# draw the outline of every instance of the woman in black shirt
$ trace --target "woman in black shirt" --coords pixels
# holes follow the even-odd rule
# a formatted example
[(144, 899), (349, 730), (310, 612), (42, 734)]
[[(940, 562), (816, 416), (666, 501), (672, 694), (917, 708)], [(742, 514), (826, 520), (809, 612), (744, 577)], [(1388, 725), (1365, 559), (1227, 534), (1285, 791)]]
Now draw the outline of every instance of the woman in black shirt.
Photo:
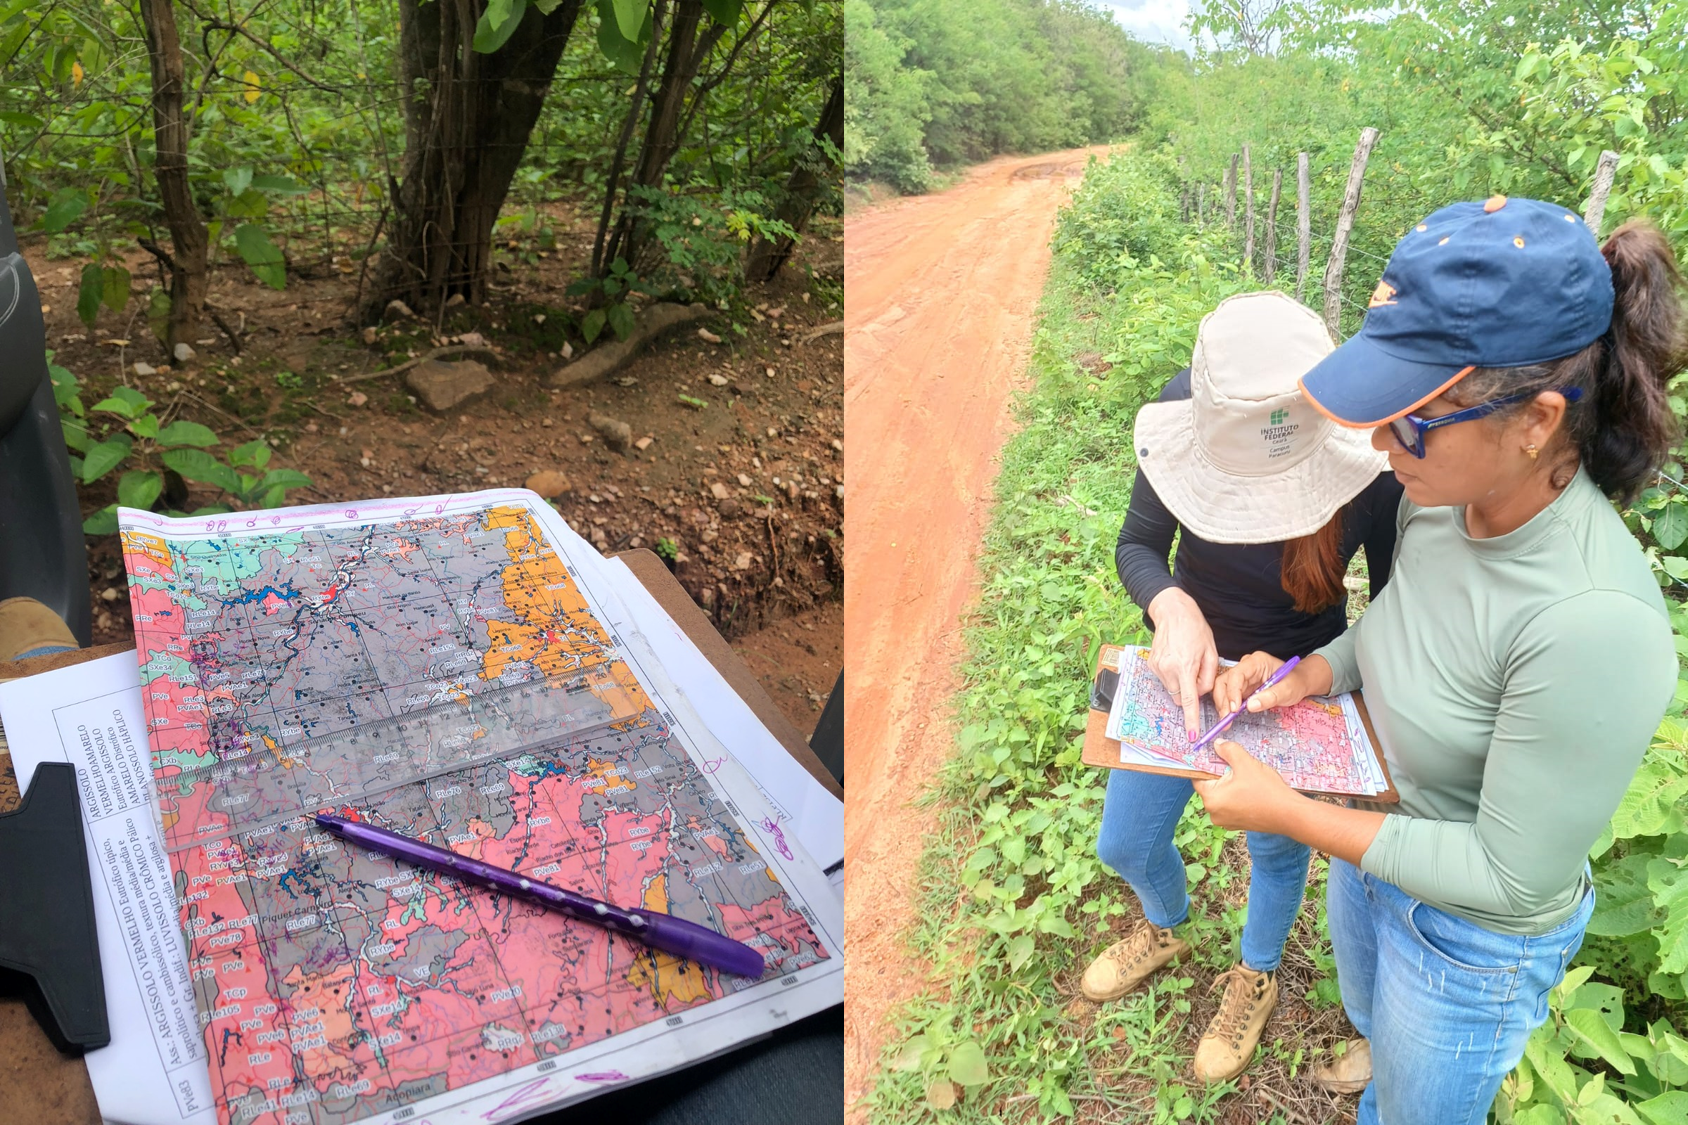
[[(1190, 738), (1201, 732), (1201, 698), (1211, 691), (1219, 663), (1260, 649), (1286, 659), (1321, 647), (1347, 628), (1345, 574), (1352, 557), (1364, 546), (1373, 595), (1388, 581), (1401, 488), (1375, 451), (1336, 428), (1303, 401), (1295, 380), (1332, 349), (1329, 335), (1312, 312), (1279, 292), (1232, 297), (1203, 320), (1192, 360), (1138, 416), (1133, 437), (1140, 468), (1116, 549), (1118, 575), (1155, 633), (1148, 663), (1183, 710)], [(1083, 992), (1098, 1002), (1122, 996), (1190, 948), (1177, 931), (1189, 916), (1184, 867), (1171, 837), (1193, 790), (1189, 779), (1115, 769), (1110, 774), (1097, 852), (1133, 888), (1144, 910), (1145, 924), (1098, 956), (1083, 975)], [(1245, 1069), (1277, 997), (1275, 973), (1304, 893), (1310, 849), (1288, 837), (1250, 832), (1251, 881), (1240, 963), (1223, 976), (1227, 991), (1195, 1054), (1195, 1076), (1208, 1083), (1229, 1080)], [(1170, 571), (1167, 562), (1175, 537), (1179, 545)]]

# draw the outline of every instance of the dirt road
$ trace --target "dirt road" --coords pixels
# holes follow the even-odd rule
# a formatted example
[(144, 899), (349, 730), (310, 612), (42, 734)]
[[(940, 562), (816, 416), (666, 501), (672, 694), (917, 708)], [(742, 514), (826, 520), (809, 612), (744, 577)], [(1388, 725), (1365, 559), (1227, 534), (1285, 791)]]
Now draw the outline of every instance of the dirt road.
[(848, 955), (845, 1098), (852, 1124), (867, 1119), (859, 1099), (873, 1087), (888, 1009), (920, 988), (923, 977), (900, 941), (914, 912), (915, 866), (933, 818), (910, 804), (952, 748), (949, 708), (960, 650), (960, 617), (976, 589), (975, 557), (986, 521), (996, 456), (1008, 433), (1010, 396), (1022, 378), (1034, 313), (1049, 263), (1048, 241), (1057, 210), (1097, 149), (991, 161), (949, 191), (878, 206), (846, 219), (845, 413), (847, 434), (845, 572), (847, 784), (846, 857)]

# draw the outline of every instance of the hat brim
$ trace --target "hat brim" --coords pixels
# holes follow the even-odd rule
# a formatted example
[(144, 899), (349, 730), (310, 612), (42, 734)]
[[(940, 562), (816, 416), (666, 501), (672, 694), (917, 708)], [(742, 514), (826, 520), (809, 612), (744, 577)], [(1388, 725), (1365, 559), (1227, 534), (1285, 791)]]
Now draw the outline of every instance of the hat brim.
[(1256, 544), (1288, 541), (1317, 531), (1387, 467), (1387, 455), (1371, 448), (1369, 436), (1353, 429), (1334, 429), (1303, 461), (1278, 471), (1260, 475), (1239, 475), (1221, 469), (1208, 459), (1196, 438), (1191, 400), (1146, 404), (1137, 415), (1132, 438), (1140, 468), (1169, 512), (1190, 532), (1211, 543)]
[(1370, 428), (1390, 423), (1438, 397), (1475, 368), (1427, 364), (1395, 356), (1361, 333), (1347, 340), (1297, 381), (1307, 401), (1319, 412), (1345, 428)]

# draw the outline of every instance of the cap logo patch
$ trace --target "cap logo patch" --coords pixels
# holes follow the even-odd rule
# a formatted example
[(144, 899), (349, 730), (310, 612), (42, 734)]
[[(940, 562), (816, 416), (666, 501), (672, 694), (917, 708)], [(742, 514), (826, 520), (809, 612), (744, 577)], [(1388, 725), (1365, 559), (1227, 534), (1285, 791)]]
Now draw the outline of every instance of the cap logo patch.
[(1368, 304), (1368, 308), (1376, 308), (1381, 306), (1398, 304), (1393, 298), (1398, 291), (1386, 282), (1380, 281), (1372, 294)]

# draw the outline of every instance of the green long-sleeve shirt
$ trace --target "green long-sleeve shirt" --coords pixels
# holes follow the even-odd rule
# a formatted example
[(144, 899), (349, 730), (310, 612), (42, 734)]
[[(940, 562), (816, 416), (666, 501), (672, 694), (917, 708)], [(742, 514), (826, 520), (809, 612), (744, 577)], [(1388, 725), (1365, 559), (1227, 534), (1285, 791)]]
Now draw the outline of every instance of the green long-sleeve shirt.
[(1364, 697), (1400, 797), (1400, 806), (1366, 806), (1390, 814), (1362, 858), (1362, 868), (1422, 900), (1493, 930), (1521, 934), (1543, 933), (1565, 919), (1582, 899), (1586, 853), (1612, 817), (1674, 692), (1677, 664), (1664, 600), (1636, 541), (1587, 475), (1580, 471), (1561, 495), (1523, 527), (1505, 535), (1479, 540), (1467, 534), (1464, 508), (1423, 508), (1402, 500), (1395, 568), (1390, 582), (1355, 625), (1319, 652), (1332, 665), (1335, 692), (1364, 688)]

